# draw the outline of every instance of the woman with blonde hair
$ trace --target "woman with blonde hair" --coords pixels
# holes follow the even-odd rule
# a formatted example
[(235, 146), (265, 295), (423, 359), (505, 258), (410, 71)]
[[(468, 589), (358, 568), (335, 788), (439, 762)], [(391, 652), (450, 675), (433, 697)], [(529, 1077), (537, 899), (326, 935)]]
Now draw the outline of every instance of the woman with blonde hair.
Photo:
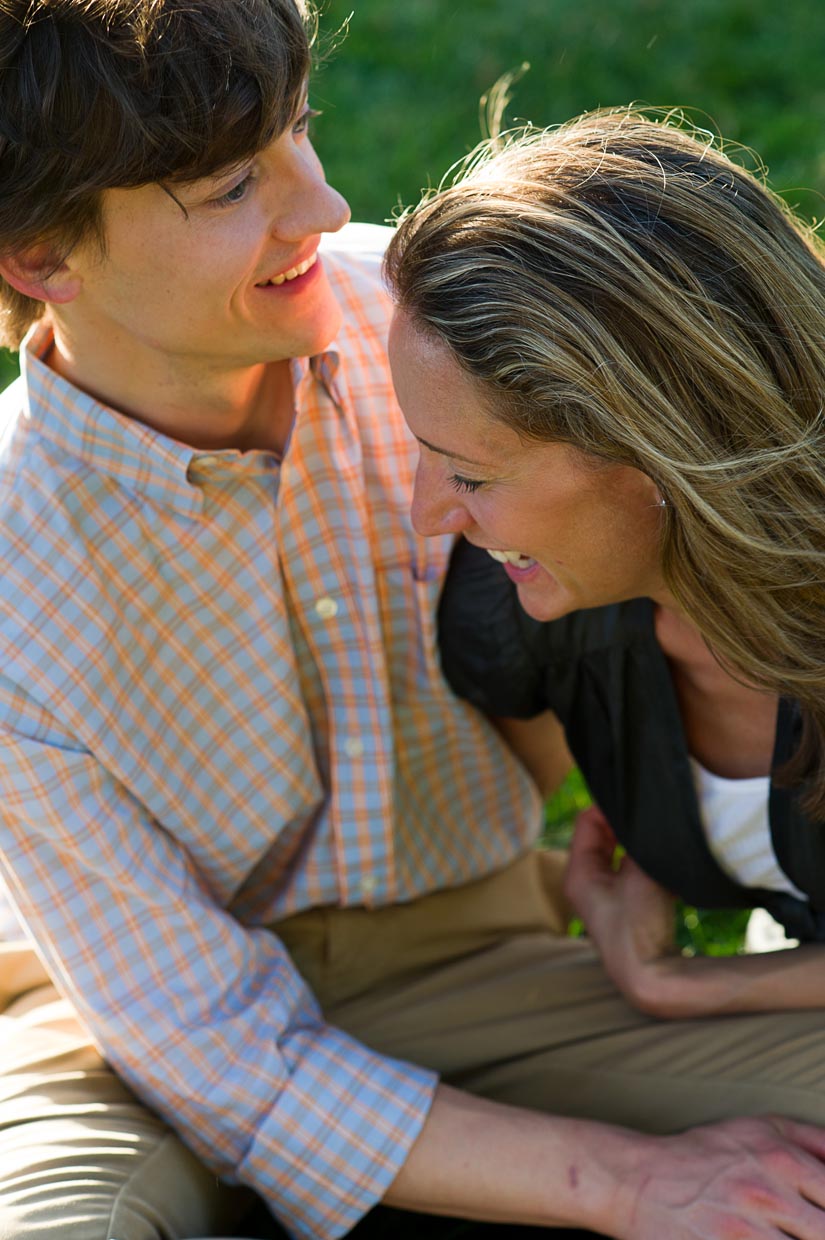
[[(444, 668), (458, 690), (492, 715), (529, 717), (553, 709), (600, 808), (583, 816), (573, 840), (567, 888), (611, 977), (632, 1005), (661, 1018), (825, 1007), (825, 264), (816, 239), (755, 176), (735, 163), (706, 135), (627, 110), (592, 113), (550, 132), (522, 134), (472, 160), (463, 176), (403, 219), (387, 257), (387, 274), (399, 306), (391, 339), (395, 381), (409, 425), (422, 445), (413, 516), (422, 534), (464, 534), (441, 606)], [(801, 944), (794, 952), (719, 959), (683, 957), (673, 949), (672, 894), (706, 907), (766, 907)], [(617, 870), (612, 862), (617, 838), (629, 855)]]

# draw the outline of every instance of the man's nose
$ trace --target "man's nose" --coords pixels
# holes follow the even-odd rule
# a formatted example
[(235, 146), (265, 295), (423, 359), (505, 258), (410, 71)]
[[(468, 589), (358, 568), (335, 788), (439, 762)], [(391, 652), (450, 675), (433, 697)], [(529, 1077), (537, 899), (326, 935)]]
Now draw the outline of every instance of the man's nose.
[(312, 152), (295, 152), (291, 181), (292, 190), (288, 204), (282, 208), (274, 222), (274, 230), (283, 239), (297, 240), (312, 234), (337, 232), (349, 221), (351, 213), (348, 204), (341, 194), (327, 183), (320, 163)]

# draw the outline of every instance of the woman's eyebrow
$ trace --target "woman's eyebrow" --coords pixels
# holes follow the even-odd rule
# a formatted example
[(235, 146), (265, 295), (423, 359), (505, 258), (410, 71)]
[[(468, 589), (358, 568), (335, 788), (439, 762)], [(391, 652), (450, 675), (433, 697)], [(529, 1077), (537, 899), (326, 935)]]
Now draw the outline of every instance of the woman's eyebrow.
[(483, 469), (490, 467), (488, 463), (481, 462), (465, 456), (457, 452), (439, 447), (418, 436), (415, 436), (418, 442), (429, 450), (454, 460), (459, 460)]

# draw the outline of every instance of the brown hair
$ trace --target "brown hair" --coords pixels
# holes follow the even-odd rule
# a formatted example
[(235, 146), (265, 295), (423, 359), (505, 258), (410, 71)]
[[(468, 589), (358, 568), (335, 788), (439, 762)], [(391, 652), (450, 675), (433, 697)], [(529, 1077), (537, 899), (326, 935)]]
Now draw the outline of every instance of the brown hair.
[[(130, 188), (156, 181), (168, 186), (212, 175), (253, 155), (285, 128), (297, 110), (309, 69), (311, 8), (308, 0), (0, 0), (0, 253), (11, 254), (44, 242), (62, 255), (90, 236), (101, 243), (100, 196), (104, 188)], [(44, 307), (0, 281), (0, 342), (15, 347)]]
[(566, 441), (604, 459), (633, 466), (653, 478), (664, 497), (661, 557), (665, 581), (721, 660), (754, 685), (801, 702), (804, 724), (801, 743), (783, 775), (802, 787), (805, 809), (825, 819), (825, 267), (816, 238), (755, 175), (738, 166), (705, 135), (626, 109), (589, 114), (553, 131), (523, 133), (474, 155), (456, 183), (436, 193), (403, 219), (387, 253), (386, 270), (398, 302), (421, 329), (444, 342), (467, 373), (475, 377), (490, 413), (526, 438)]

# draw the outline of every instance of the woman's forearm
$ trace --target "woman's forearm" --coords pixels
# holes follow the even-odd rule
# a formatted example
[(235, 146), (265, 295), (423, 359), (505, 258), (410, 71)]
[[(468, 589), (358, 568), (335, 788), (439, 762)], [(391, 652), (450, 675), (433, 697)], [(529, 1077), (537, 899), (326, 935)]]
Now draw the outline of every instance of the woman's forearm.
[(673, 898), (649, 877), (627, 856), (616, 870), (613, 865), (614, 839), (603, 817), (594, 809), (580, 814), (571, 847), (565, 887), (568, 898), (581, 917), (611, 979), (633, 1007), (663, 1020), (739, 1013), (825, 1007), (825, 944), (807, 944), (788, 950), (727, 957), (683, 957), (673, 945)]
[(825, 945), (807, 944), (791, 949), (747, 955), (716, 957), (705, 956), (695, 957), (668, 956), (649, 962), (639, 971), (631, 1001), (648, 1014), (667, 1019), (753, 1012), (825, 1007)]
[(491, 721), (514, 751), (535, 781), (544, 797), (553, 795), (573, 768), (574, 762), (567, 745), (563, 728), (554, 713), (547, 711), (530, 719), (496, 718)]

